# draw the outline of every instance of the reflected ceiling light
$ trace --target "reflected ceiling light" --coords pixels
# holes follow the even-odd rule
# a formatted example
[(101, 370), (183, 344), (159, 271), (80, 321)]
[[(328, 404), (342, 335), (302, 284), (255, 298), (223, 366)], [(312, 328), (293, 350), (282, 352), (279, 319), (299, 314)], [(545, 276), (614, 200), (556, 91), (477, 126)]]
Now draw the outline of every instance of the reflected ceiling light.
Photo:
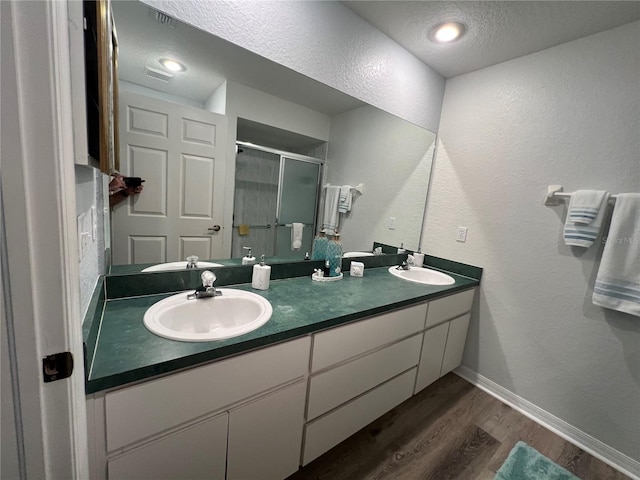
[(182, 64), (174, 60), (167, 58), (163, 58), (159, 60), (162, 65), (169, 70), (173, 72), (178, 72), (185, 71), (186, 67)]
[(465, 32), (465, 28), (463, 24), (456, 22), (447, 22), (438, 25), (433, 28), (430, 34), (430, 38), (434, 41), (440, 43), (449, 43), (454, 41), (460, 38)]

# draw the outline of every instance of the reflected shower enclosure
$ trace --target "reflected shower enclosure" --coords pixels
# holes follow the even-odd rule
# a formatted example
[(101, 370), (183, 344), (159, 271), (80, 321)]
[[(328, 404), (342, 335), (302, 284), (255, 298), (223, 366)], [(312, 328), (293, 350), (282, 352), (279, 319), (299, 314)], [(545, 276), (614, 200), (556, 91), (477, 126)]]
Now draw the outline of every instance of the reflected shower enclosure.
[[(235, 181), (232, 245), (231, 257), (240, 257), (247, 254), (243, 247), (251, 247), (254, 256), (266, 255), (272, 257), (302, 259), (306, 251), (310, 252), (314, 233), (316, 229), (316, 217), (320, 187), (322, 160), (320, 159), (281, 151), (265, 147), (239, 142), (237, 147)], [(292, 250), (292, 226), (294, 222), (303, 224), (302, 247), (297, 250)]]

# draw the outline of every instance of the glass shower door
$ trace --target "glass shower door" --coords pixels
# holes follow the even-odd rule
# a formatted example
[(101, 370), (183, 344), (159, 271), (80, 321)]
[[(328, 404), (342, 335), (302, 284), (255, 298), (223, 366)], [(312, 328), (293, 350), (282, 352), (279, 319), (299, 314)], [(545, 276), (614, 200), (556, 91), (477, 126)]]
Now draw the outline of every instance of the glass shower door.
[(275, 215), (277, 207), (280, 166), (280, 155), (243, 146), (239, 149), (236, 159), (236, 164), (232, 245), (231, 257), (236, 258), (247, 254), (241, 247), (246, 246), (252, 247), (253, 255), (258, 257), (263, 254), (271, 257), (275, 252)]
[[(320, 177), (320, 164), (308, 161), (282, 157), (277, 219), (278, 224), (276, 234), (276, 256), (285, 258), (290, 257), (301, 258), (305, 252), (311, 252), (312, 241), (314, 235)], [(292, 224), (295, 222), (303, 224), (302, 247), (298, 250), (292, 250)]]

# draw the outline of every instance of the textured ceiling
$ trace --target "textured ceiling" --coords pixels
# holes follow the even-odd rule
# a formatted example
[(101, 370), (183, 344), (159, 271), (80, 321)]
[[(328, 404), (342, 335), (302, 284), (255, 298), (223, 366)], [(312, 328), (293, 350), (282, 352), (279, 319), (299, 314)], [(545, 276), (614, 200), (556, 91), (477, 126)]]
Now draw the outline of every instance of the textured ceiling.
[[(443, 76), (448, 78), (499, 63), (618, 26), (640, 19), (640, 1), (568, 1), (559, 1), (343, 1), (345, 5), (383, 32)], [(460, 41), (451, 44), (435, 44), (428, 39), (430, 28), (444, 21), (457, 21), (466, 25), (467, 31)]]
[[(346, 1), (342, 3), (383, 32), (443, 76), (448, 78), (482, 68), (640, 19), (640, 1), (470, 1), (466, 2), (444, 1), (383, 1)], [(119, 75), (124, 80), (203, 103), (226, 78), (330, 115), (356, 107), (362, 103), (338, 91), (205, 32), (179, 22), (173, 28), (155, 21), (152, 8), (136, 1), (112, 1), (120, 48)], [(460, 21), (467, 26), (467, 34), (457, 43), (446, 45), (435, 44), (428, 39), (430, 28), (436, 24), (448, 20)], [(167, 83), (145, 75), (145, 65), (164, 71), (157, 60), (167, 56), (176, 56), (188, 66), (187, 72), (177, 74)]]
[[(224, 80), (228, 79), (327, 114), (331, 115), (363, 105), (361, 101), (206, 32), (177, 21), (173, 27), (157, 22), (154, 17), (155, 10), (137, 1), (113, 1), (112, 5), (119, 44), (118, 73), (120, 79), (203, 104)], [(179, 58), (188, 68), (185, 72), (175, 73), (169, 83), (146, 76), (146, 66), (165, 72), (158, 60), (164, 57)]]

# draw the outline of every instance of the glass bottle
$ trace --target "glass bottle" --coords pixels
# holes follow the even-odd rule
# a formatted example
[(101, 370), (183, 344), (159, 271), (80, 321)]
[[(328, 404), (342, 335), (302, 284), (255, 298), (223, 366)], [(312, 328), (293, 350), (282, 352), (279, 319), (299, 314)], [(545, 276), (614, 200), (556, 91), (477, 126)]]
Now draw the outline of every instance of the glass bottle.
[(343, 249), (339, 233), (336, 231), (332, 239), (329, 240), (327, 244), (326, 258), (330, 263), (330, 276), (332, 277), (339, 276), (341, 272)]
[(311, 260), (325, 260), (326, 256), (326, 252), (328, 240), (325, 234), (325, 229), (319, 231), (317, 236), (314, 239), (312, 247), (312, 253)]

